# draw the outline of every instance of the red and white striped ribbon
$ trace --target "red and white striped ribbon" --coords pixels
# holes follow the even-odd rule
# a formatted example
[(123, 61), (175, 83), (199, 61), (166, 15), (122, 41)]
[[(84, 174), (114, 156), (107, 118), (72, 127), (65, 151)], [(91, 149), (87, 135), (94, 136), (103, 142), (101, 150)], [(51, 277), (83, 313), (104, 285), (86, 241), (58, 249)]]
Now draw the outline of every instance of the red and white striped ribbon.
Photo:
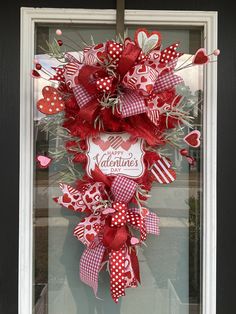
[(152, 173), (155, 177), (157, 181), (158, 182), (162, 184), (167, 184), (173, 182), (175, 179), (174, 171), (171, 168), (170, 170), (171, 165), (169, 161), (164, 157), (161, 157), (157, 162), (153, 164), (151, 171)]

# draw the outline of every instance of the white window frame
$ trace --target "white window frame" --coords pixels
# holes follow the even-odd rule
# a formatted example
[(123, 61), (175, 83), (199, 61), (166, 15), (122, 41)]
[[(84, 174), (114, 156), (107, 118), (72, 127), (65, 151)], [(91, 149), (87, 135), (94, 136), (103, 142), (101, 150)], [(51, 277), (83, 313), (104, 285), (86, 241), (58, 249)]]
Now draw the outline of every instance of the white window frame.
[[(109, 24), (115, 24), (116, 10), (65, 9), (37, 8), (21, 8), (21, 61), (20, 94), (20, 179), (19, 183), (20, 189), (19, 212), (19, 286), (19, 314), (32, 314), (33, 254), (33, 173), (34, 165), (33, 154), (34, 150), (33, 135), (33, 86), (30, 74), (32, 67), (34, 55), (34, 49), (35, 23), (48, 23)], [(216, 144), (217, 134), (217, 63), (213, 63), (206, 68), (205, 91), (205, 97), (203, 135), (204, 139), (203, 146), (204, 155), (203, 165), (204, 169), (203, 186), (203, 236), (202, 259), (203, 263), (202, 274), (202, 314), (216, 314), (216, 228), (217, 224), (216, 217), (216, 158), (217, 148)], [(125, 10), (125, 23), (132, 25), (167, 25), (190, 26), (200, 26), (204, 28), (205, 48), (209, 51), (213, 51), (217, 46), (217, 12), (201, 11), (166, 11), (144, 10)]]

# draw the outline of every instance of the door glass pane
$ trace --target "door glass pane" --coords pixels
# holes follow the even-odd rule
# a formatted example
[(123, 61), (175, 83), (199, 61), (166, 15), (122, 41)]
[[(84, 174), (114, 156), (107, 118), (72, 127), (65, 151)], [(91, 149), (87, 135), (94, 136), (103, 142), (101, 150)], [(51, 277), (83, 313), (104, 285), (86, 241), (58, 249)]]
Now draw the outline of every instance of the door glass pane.
[[(190, 150), (191, 156), (195, 157), (196, 161), (195, 165), (190, 167), (186, 162), (171, 150), (167, 151), (177, 168), (177, 180), (173, 183), (164, 187), (157, 184), (153, 186), (149, 203), (149, 208), (160, 216), (160, 237), (149, 235), (146, 244), (139, 251), (139, 259), (141, 271), (141, 284), (137, 289), (126, 289), (126, 295), (116, 306), (110, 296), (108, 273), (104, 272), (100, 273), (100, 277), (98, 298), (95, 297), (92, 290), (79, 280), (79, 263), (84, 247), (73, 235), (73, 230), (79, 220), (78, 215), (64, 208), (60, 208), (53, 202), (52, 198), (60, 194), (58, 183), (67, 161), (62, 155), (61, 162), (46, 169), (34, 168), (34, 252), (34, 314), (78, 314), (102, 313), (145, 314), (196, 314), (200, 313), (201, 295), (201, 234), (202, 226), (201, 222), (202, 210), (202, 148)], [(62, 29), (64, 46), (67, 51), (78, 51), (84, 48), (83, 42), (91, 43), (91, 34), (96, 43), (115, 38), (115, 27), (104, 25), (69, 25), (43, 24), (39, 23), (36, 27), (35, 58), (51, 73), (50, 65), (57, 65), (57, 60), (53, 60), (43, 51), (46, 47), (46, 41), (52, 41), (58, 28)], [(178, 60), (181, 64), (202, 45), (202, 28), (182, 28), (163, 26), (147, 26), (148, 29), (161, 31), (163, 38), (163, 47), (178, 41), (181, 43), (179, 50), (186, 54)], [(194, 126), (202, 132), (203, 80), (202, 68), (194, 67), (178, 73), (184, 78), (186, 87), (180, 86), (177, 90), (184, 95), (191, 94), (191, 100), (197, 102), (195, 113)], [(60, 126), (55, 128), (55, 134), (44, 132), (46, 120), (43, 115), (38, 112), (35, 106), (34, 117), (34, 132), (35, 156), (51, 153), (62, 154), (62, 143), (57, 134), (61, 131)], [(49, 82), (42, 80), (34, 80), (34, 97), (35, 105), (37, 100), (41, 98), (41, 89)], [(135, 30), (139, 26), (127, 26), (127, 33), (132, 38)], [(66, 173), (63, 180), (70, 184), (70, 174)], [(82, 171), (75, 166), (74, 171)]]

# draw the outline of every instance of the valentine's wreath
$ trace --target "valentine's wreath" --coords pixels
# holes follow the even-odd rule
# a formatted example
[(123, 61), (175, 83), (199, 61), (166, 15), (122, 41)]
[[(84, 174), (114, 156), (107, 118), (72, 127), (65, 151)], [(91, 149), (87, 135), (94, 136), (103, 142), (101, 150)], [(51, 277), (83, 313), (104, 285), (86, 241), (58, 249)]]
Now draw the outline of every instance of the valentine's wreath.
[[(196, 161), (190, 155), (186, 145), (197, 148), (200, 144), (200, 131), (194, 130), (187, 134), (183, 132), (184, 127), (191, 128), (195, 103), (190, 101), (191, 93), (185, 94), (181, 91), (186, 90), (182, 77), (178, 75), (179, 71), (188, 67), (206, 64), (210, 61), (210, 57), (202, 47), (192, 57), (177, 67), (178, 60), (183, 54), (177, 51), (179, 44), (175, 43), (163, 50), (161, 44), (161, 34), (155, 31), (150, 33), (145, 29), (137, 29), (134, 39), (126, 38), (123, 42), (109, 41), (88, 46), (79, 52), (63, 52), (63, 41), (55, 39), (52, 43), (48, 43), (47, 53), (61, 64), (51, 69), (55, 72), (50, 74), (36, 59), (32, 76), (36, 79), (45, 79), (52, 83), (42, 89), (42, 98), (37, 101), (37, 109), (46, 116), (42, 121), (47, 132), (56, 124), (59, 130), (57, 135), (65, 143), (61, 152), (53, 153), (49, 156), (37, 155), (37, 161), (40, 167), (48, 167), (51, 162), (56, 162), (66, 155), (71, 176), (64, 176), (64, 182), (59, 184), (63, 194), (54, 198), (55, 202), (73, 211), (84, 214), (74, 230), (74, 236), (86, 246), (80, 261), (80, 279), (92, 288), (97, 295), (99, 271), (106, 265), (110, 275), (110, 289), (112, 298), (116, 303), (128, 287), (136, 287), (140, 282), (139, 264), (136, 249), (143, 244), (148, 234), (159, 235), (159, 219), (156, 214), (148, 210), (146, 204), (153, 182), (160, 184), (171, 184), (176, 178), (176, 172), (169, 157), (163, 153), (163, 148), (168, 144), (185, 158), (191, 166)], [(77, 168), (78, 164), (82, 165), (84, 172), (83, 176)], [(220, 55), (217, 48), (211, 55)], [(62, 32), (58, 29), (56, 34), (60, 36)], [(74, 180), (73, 185), (68, 184)]]

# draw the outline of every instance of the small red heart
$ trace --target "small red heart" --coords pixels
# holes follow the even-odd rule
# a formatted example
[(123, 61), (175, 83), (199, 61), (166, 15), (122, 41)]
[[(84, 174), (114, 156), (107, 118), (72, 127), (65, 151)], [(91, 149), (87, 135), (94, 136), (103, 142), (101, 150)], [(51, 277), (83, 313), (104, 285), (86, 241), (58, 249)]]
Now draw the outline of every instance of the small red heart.
[(86, 228), (87, 230), (91, 230), (91, 225), (87, 225)]
[(87, 195), (86, 194), (85, 199), (87, 203), (92, 203), (93, 199), (91, 198)]
[(64, 194), (62, 200), (64, 203), (70, 203), (71, 202), (71, 198), (67, 195), (69, 194)]
[(200, 146), (200, 138), (201, 134), (200, 131), (196, 130), (194, 130), (184, 137), (184, 141), (190, 146), (196, 148)]
[(128, 277), (126, 278), (131, 279), (131, 272), (129, 271), (125, 273), (125, 277)]
[(101, 51), (97, 52), (97, 55), (96, 55), (99, 60), (103, 62), (106, 58), (107, 56), (108, 55), (104, 52), (99, 52)]
[(153, 90), (154, 86), (153, 84), (149, 84), (144, 87), (146, 87), (146, 91), (150, 94)]
[(95, 237), (94, 234), (86, 234), (86, 240), (87, 238), (88, 242), (92, 242), (93, 241)]
[(38, 100), (37, 105), (37, 109), (44, 114), (50, 115), (58, 113), (64, 110), (64, 102), (58, 90), (53, 87), (49, 86), (45, 86), (42, 91), (43, 97), (42, 99)]
[(207, 64), (209, 61), (209, 57), (206, 52), (206, 49), (205, 48), (202, 48), (198, 49), (194, 56), (193, 60), (193, 64), (200, 65)]
[(142, 217), (146, 217), (149, 213), (149, 210), (148, 209), (143, 207), (141, 210), (141, 213)]
[(147, 80), (143, 75), (141, 78), (141, 82), (143, 83), (147, 82)]
[(91, 223), (98, 220), (97, 219), (96, 217), (93, 217), (89, 219), (89, 223), (90, 221)]
[(147, 73), (147, 68), (145, 64), (142, 64), (141, 67), (138, 68), (137, 72), (138, 74)]
[(91, 191), (90, 190), (90, 194), (94, 194), (96, 191), (96, 187), (93, 187)]

